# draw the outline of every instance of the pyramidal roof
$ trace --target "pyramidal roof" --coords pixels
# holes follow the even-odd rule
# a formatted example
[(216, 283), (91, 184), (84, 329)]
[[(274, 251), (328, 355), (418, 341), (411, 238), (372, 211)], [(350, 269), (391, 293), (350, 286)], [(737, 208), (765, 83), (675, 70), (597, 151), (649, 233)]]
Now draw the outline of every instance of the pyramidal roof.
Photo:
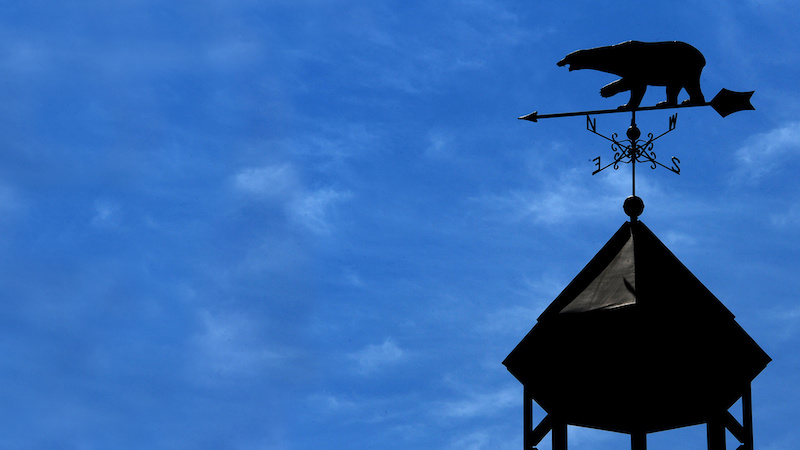
[(599, 252), (539, 317), (538, 322), (503, 362), (511, 373), (528, 388), (539, 405), (571, 424), (625, 432), (651, 432), (706, 422), (708, 418), (729, 409), (771, 359), (734, 320), (734, 316), (668, 249), (642, 222), (633, 221), (625, 223)]
[(694, 314), (711, 309), (717, 313), (732, 319), (732, 315), (641, 221), (625, 223), (589, 263), (540, 316), (539, 321), (552, 319), (555, 315), (587, 313), (612, 310), (636, 305), (675, 313)]

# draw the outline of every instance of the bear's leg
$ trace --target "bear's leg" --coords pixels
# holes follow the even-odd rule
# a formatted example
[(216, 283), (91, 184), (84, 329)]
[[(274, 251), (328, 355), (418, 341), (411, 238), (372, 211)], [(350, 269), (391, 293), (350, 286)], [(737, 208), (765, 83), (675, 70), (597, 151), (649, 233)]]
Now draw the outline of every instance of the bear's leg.
[(677, 85), (668, 85), (666, 88), (666, 94), (667, 98), (666, 101), (658, 102), (656, 106), (676, 106), (679, 93), (683, 86)]
[(681, 103), (686, 104), (700, 105), (706, 103), (700, 87), (700, 83), (699, 78), (686, 85), (685, 88), (690, 98)]
[(628, 103), (619, 107), (619, 109), (630, 110), (638, 108), (644, 96), (646, 90), (647, 84), (639, 84), (631, 86), (631, 97)]
[(601, 88), (600, 93), (604, 98), (610, 97), (624, 91), (630, 90), (629, 84), (624, 78), (615, 81)]

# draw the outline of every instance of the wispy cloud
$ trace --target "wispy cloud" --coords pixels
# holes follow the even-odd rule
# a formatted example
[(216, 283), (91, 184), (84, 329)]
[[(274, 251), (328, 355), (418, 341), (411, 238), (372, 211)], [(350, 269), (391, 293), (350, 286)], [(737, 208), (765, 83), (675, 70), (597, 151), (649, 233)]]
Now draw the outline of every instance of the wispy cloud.
[(460, 2), (450, 8), (451, 13), (444, 16), (440, 13), (446, 6), (414, 8), (414, 20), (419, 26), (413, 29), (401, 29), (396, 22), (405, 20), (395, 10), (389, 11), (381, 7), (367, 9), (354, 8), (345, 16), (351, 19), (344, 22), (339, 38), (344, 41), (354, 40), (359, 42), (360, 51), (330, 59), (347, 59), (351, 74), (359, 74), (354, 79), (366, 88), (395, 90), (415, 95), (436, 90), (453, 77), (465, 72), (488, 69), (490, 61), (497, 57), (497, 49), (504, 49), (524, 41), (531, 42), (540, 39), (542, 34), (523, 27), (515, 12), (495, 2), (480, 1)]
[(15, 189), (8, 185), (0, 184), (0, 213), (6, 218), (11, 215), (25, 210), (25, 203), (23, 200), (23, 196)]
[(787, 161), (800, 155), (800, 122), (792, 122), (766, 132), (758, 134), (748, 139), (735, 153), (737, 164), (736, 174), (738, 179), (755, 183)]
[(365, 155), (375, 156), (381, 153), (384, 145), (381, 139), (385, 130), (379, 125), (362, 123), (344, 123), (332, 117), (328, 117), (323, 120), (315, 120), (314, 125), (315, 132), (293, 139), (281, 141), (277, 145), (289, 154), (311, 161), (320, 172), (328, 173), (342, 168), (342, 162)]
[(794, 435), (783, 433), (781, 435), (775, 436), (765, 436), (761, 445), (764, 450), (781, 450), (793, 448), (797, 448), (800, 444), (800, 440)]
[(367, 286), (367, 285), (358, 272), (352, 268), (348, 267), (345, 267), (341, 275), (341, 280), (340, 282), (348, 286), (356, 288), (363, 288)]
[(791, 204), (786, 210), (770, 215), (770, 222), (776, 227), (781, 228), (797, 226), (800, 222), (800, 204)]
[(47, 66), (48, 62), (48, 56), (46, 51), (41, 43), (35, 41), (23, 40), (6, 40), (0, 47), (0, 66), (6, 72), (16, 72), (29, 75), (39, 72)]
[(423, 415), (424, 405), (414, 393), (408, 392), (398, 392), (377, 396), (368, 396), (327, 392), (316, 392), (307, 396), (305, 400), (314, 410), (343, 421), (343, 423), (360, 427), (392, 424), (393, 430), (411, 430), (419, 427), (419, 421)]
[(117, 203), (107, 200), (96, 200), (94, 206), (94, 214), (91, 220), (92, 225), (99, 228), (112, 228), (118, 226), (120, 221), (120, 207)]
[(329, 394), (312, 394), (309, 399), (309, 403), (313, 404), (317, 408), (321, 406), (325, 412), (338, 414), (345, 413), (350, 413), (360, 408), (360, 405), (353, 401), (342, 396), (338, 396)]
[(663, 236), (662, 240), (669, 247), (675, 247), (679, 246), (688, 247), (692, 247), (696, 245), (697, 241), (696, 237), (687, 233), (680, 232), (676, 231), (667, 231)]
[(764, 317), (773, 325), (768, 329), (782, 341), (792, 339), (800, 328), (800, 307), (796, 306), (783, 306), (779, 307), (775, 307), (763, 312)]
[(336, 205), (341, 202), (350, 198), (351, 194), (348, 192), (340, 192), (330, 188), (326, 188), (320, 190), (305, 194), (296, 199), (290, 206), (290, 210), (295, 221), (316, 234), (329, 234), (331, 231), (331, 216)]
[(438, 411), (441, 416), (451, 418), (467, 418), (483, 416), (490, 416), (504, 409), (519, 405), (520, 398), (520, 388), (510, 386), (500, 390), (491, 392), (476, 392), (468, 393), (465, 398), (453, 401), (443, 403)]
[(426, 148), (424, 153), (427, 157), (435, 159), (444, 159), (452, 157), (455, 153), (453, 140), (452, 136), (445, 132), (437, 130), (432, 130), (428, 136), (428, 145)]
[[(597, 217), (608, 211), (610, 207), (619, 208), (620, 199), (628, 195), (620, 181), (621, 177), (610, 177), (600, 178), (606, 184), (605, 189), (592, 188), (587, 182), (584, 171), (571, 170), (562, 172), (554, 179), (546, 180), (538, 190), (516, 190), (501, 194), (491, 194), (471, 199), (494, 213), (494, 217), (511, 222), (528, 221), (538, 225), (554, 225), (582, 217)], [(596, 192), (603, 192), (599, 196)]]
[(406, 351), (399, 347), (391, 338), (386, 338), (382, 344), (376, 344), (370, 345), (358, 351), (348, 355), (351, 360), (355, 362), (358, 371), (363, 374), (372, 374), (388, 366), (394, 365), (404, 360), (407, 356)]
[(550, 298), (543, 298), (537, 303), (535, 308), (519, 306), (507, 308), (491, 312), (487, 315), (483, 324), (479, 326), (479, 330), (495, 336), (500, 333), (511, 335), (518, 335), (526, 333), (536, 322), (538, 316), (547, 304)]
[(470, 450), (480, 450), (487, 449), (490, 442), (490, 435), (488, 431), (476, 431), (455, 439), (448, 447), (449, 449)]
[(293, 195), (293, 191), (298, 188), (298, 179), (292, 166), (288, 164), (281, 164), (279, 165), (270, 165), (262, 167), (253, 167), (243, 169), (234, 176), (235, 186), (242, 191), (263, 198), (275, 198), (280, 196)]
[(283, 164), (244, 168), (234, 175), (234, 188), (256, 200), (275, 202), (283, 207), (291, 221), (306, 230), (321, 235), (329, 234), (332, 229), (331, 219), (334, 214), (336, 205), (352, 197), (350, 192), (337, 190), (331, 187), (326, 187), (316, 190), (308, 191), (304, 187), (291, 164)]
[(194, 336), (194, 345), (198, 352), (195, 356), (195, 364), (201, 372), (203, 378), (210, 376), (251, 376), (256, 375), (267, 369), (272, 365), (284, 360), (290, 355), (287, 351), (272, 348), (259, 336), (257, 324), (245, 314), (232, 312), (213, 313), (204, 309), (200, 314), (202, 328), (198, 334)]
[(237, 69), (244, 65), (251, 65), (260, 61), (263, 56), (263, 50), (258, 42), (238, 39), (234, 39), (221, 42), (216, 42), (209, 46), (206, 55), (210, 64), (213, 66), (223, 68), (227, 70)]

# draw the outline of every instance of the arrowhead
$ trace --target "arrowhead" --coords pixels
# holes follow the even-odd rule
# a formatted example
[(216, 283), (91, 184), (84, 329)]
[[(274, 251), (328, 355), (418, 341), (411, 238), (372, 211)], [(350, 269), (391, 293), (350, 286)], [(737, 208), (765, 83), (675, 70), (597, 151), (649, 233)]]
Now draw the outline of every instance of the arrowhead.
[(708, 104), (723, 117), (725, 117), (733, 113), (744, 110), (755, 110), (750, 101), (754, 91), (744, 92), (737, 92), (728, 90), (723, 88)]
[(533, 112), (527, 115), (519, 117), (518, 119), (521, 120), (526, 120), (534, 122), (538, 122), (537, 121), (538, 110)]

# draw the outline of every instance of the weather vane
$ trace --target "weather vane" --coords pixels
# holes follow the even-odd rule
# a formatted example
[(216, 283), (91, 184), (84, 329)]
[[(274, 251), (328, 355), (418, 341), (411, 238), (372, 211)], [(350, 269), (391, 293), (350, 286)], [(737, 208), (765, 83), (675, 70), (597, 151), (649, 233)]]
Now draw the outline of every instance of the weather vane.
[[(680, 174), (680, 160), (673, 156), (670, 162), (658, 161), (653, 149), (655, 141), (676, 128), (677, 114), (670, 115), (668, 129), (657, 136), (649, 132), (644, 139), (636, 123), (637, 111), (688, 107), (711, 106), (723, 117), (741, 110), (754, 109), (749, 100), (754, 92), (735, 92), (723, 89), (707, 103), (700, 88), (700, 75), (706, 59), (693, 46), (680, 42), (632, 42), (572, 52), (557, 64), (572, 69), (592, 69), (616, 74), (622, 77), (599, 90), (605, 98), (630, 90), (630, 101), (617, 109), (540, 115), (536, 112), (519, 118), (535, 122), (544, 118), (585, 115), (587, 130), (611, 142), (614, 158), (609, 162), (596, 157), (594, 175), (610, 167), (631, 164), (634, 193), (622, 205), (631, 222), (626, 222), (543, 312), (534, 326), (502, 363), (523, 385), (523, 449), (533, 450), (550, 433), (552, 450), (568, 450), (568, 425), (630, 434), (632, 450), (646, 450), (649, 433), (705, 424), (708, 450), (726, 450), (728, 435), (740, 443), (738, 450), (754, 450), (751, 382), (772, 360), (734, 320), (734, 315), (714, 296), (638, 218), (645, 206), (636, 193), (636, 165), (643, 164)], [(630, 112), (632, 121), (623, 138), (599, 134), (594, 114)], [(666, 100), (653, 106), (640, 107), (647, 86), (666, 86)], [(545, 412), (539, 423), (534, 422), (534, 403)], [(729, 412), (738, 401), (741, 406), (741, 420)], [(685, 89), (689, 98), (679, 105), (678, 94)]]
[[(723, 117), (742, 110), (755, 110), (750, 101), (754, 91), (734, 92), (723, 88), (710, 102), (706, 102), (700, 87), (700, 75), (705, 63), (705, 58), (697, 49), (680, 41), (652, 42), (627, 41), (619, 44), (575, 51), (569, 54), (557, 63), (558, 67), (569, 66), (569, 70), (592, 69), (617, 75), (621, 78), (601, 88), (599, 93), (604, 97), (610, 97), (624, 91), (630, 91), (630, 100), (624, 105), (612, 109), (546, 114), (534, 112), (518, 118), (538, 123), (540, 119), (586, 115), (588, 131), (611, 141), (615, 159), (603, 166), (601, 156), (593, 159), (597, 167), (593, 175), (609, 167), (618, 169), (620, 164), (632, 164), (632, 196), (625, 202), (625, 211), (634, 220), (642, 211), (643, 203), (635, 194), (636, 163), (649, 163), (652, 170), (659, 166), (680, 174), (680, 160), (673, 156), (669, 166), (657, 161), (653, 147), (656, 140), (675, 129), (677, 122), (677, 113), (670, 116), (668, 131), (656, 136), (649, 132), (647, 140), (640, 140), (641, 132), (636, 125), (636, 112), (641, 111), (710, 106)], [(626, 133), (628, 139), (618, 140), (616, 132), (609, 137), (597, 132), (596, 121), (591, 115), (631, 112), (631, 124)], [(639, 106), (648, 86), (665, 86), (667, 99), (653, 106)], [(688, 99), (678, 104), (678, 95), (684, 88), (689, 95)]]

